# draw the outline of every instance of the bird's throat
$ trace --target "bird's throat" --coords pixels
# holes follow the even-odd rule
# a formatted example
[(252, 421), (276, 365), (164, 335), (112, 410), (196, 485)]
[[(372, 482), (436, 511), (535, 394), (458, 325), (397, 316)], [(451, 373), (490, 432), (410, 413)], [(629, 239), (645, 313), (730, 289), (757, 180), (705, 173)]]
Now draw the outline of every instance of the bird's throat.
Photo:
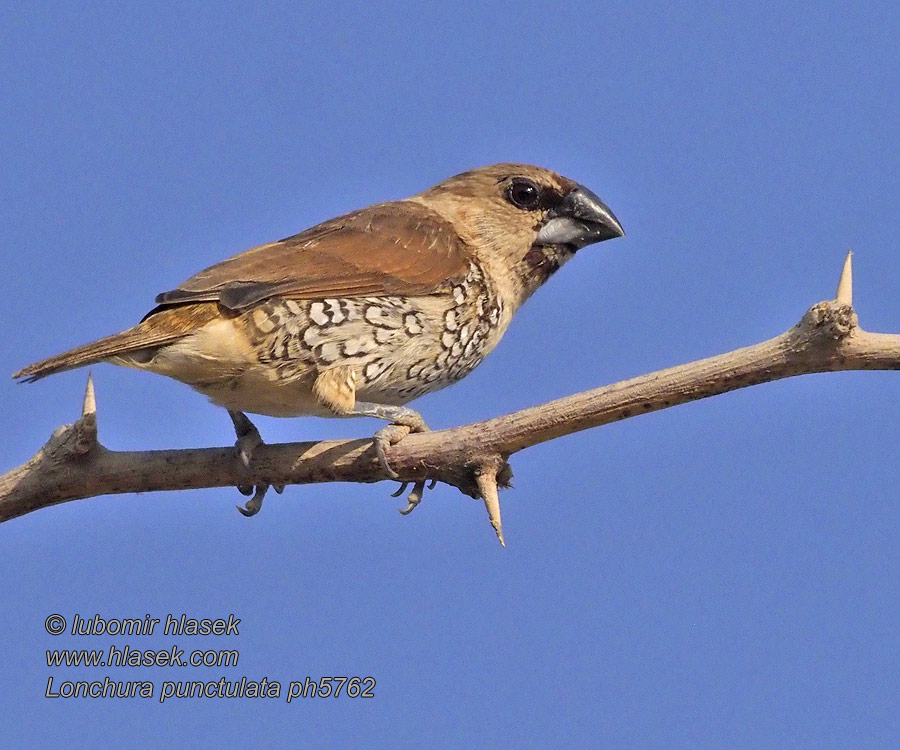
[(529, 297), (542, 285), (563, 265), (575, 255), (575, 249), (570, 245), (542, 245), (534, 244), (517, 266), (517, 276), (521, 279), (522, 287), (523, 301)]

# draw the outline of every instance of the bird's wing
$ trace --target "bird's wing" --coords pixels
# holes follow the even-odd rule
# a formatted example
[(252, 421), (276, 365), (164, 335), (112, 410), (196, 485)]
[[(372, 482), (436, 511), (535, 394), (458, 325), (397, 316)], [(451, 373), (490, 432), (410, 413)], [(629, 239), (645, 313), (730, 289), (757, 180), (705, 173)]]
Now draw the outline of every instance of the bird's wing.
[(182, 338), (222, 315), (222, 307), (236, 315), (255, 303), (274, 296), (296, 299), (393, 295), (408, 296), (438, 293), (467, 274), (469, 253), (467, 248), (450, 223), (423, 205), (408, 200), (376, 205), (326, 222), (297, 235), (247, 251), (201, 271), (174, 290), (157, 296), (158, 306), (149, 312), (138, 326), (26, 367), (14, 376), (32, 379), (142, 349), (162, 346)]
[(274, 296), (296, 299), (393, 295), (410, 296), (436, 293), (467, 273), (467, 247), (449, 222), (423, 205), (407, 200), (373, 206), (333, 219), (292, 237), (251, 249), (208, 268), (187, 280), (176, 289), (159, 295), (156, 300), (161, 306), (214, 300), (234, 312)]

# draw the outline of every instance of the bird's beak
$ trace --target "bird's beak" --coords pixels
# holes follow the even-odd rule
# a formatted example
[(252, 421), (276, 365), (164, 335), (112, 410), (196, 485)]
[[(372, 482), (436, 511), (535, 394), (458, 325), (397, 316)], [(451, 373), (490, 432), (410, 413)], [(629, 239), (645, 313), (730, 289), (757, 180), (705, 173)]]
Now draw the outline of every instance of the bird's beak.
[(558, 206), (550, 211), (545, 223), (538, 233), (536, 244), (562, 244), (571, 245), (578, 249), (591, 244), (625, 235), (623, 228), (612, 212), (596, 194), (579, 184), (565, 196)]

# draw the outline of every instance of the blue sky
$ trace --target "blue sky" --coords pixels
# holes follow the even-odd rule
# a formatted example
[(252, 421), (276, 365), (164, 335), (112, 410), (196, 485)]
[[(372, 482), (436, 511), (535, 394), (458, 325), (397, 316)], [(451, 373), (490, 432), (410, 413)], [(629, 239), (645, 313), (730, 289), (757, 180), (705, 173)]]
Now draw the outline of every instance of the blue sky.
[[(900, 743), (900, 519), (896, 373), (843, 373), (790, 379), (640, 417), (536, 447), (514, 457), (515, 489), (502, 495), (507, 549), (499, 548), (479, 503), (441, 486), (405, 519), (389, 484), (291, 487), (250, 521), (236, 513), (237, 491), (219, 490), (97, 498), (43, 510), (0, 527), (5, 644), (0, 690), (0, 721), (6, 747), (135, 747), (458, 746), (479, 747), (890, 747)], [(524, 307), (498, 349), (463, 383), (416, 402), (434, 428), (465, 423), (765, 339), (793, 325), (810, 304), (833, 295), (844, 253), (855, 250), (856, 305), (863, 328), (900, 332), (900, 264), (896, 226), (900, 193), (900, 18), (893, 3), (452, 3), (6, 3), (0, 11), (2, 321), (2, 372), (135, 323), (159, 293), (225, 256), (369, 203), (407, 196), (465, 168), (512, 159), (548, 166), (591, 187), (615, 210), (629, 236), (585, 250)], [(178, 382), (101, 365), (94, 369), (102, 442), (114, 450), (223, 445), (233, 440), (227, 415)], [(103, 679), (121, 680), (301, 679), (331, 675), (373, 675), (377, 682), (373, 700), (68, 700), (43, 698), (47, 679)], [(74, 371), (30, 386), (0, 380), (2, 469), (20, 464), (79, 409), (86, 373)], [(235, 669), (48, 669), (46, 648), (100, 648), (127, 643), (136, 648), (237, 648), (241, 661)], [(239, 637), (52, 638), (43, 619), (55, 613), (108, 617), (240, 617)], [(377, 422), (257, 419), (269, 442), (372, 434)]]

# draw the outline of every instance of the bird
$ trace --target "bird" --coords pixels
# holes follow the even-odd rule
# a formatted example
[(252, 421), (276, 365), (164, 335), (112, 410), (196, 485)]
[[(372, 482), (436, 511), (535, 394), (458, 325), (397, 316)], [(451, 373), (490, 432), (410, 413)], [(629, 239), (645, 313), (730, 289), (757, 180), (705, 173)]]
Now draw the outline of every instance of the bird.
[[(371, 205), (324, 222), (295, 235), (247, 250), (205, 269), (155, 299), (156, 304), (136, 326), (24, 367), (12, 377), (29, 382), (59, 372), (103, 362), (164, 375), (185, 383), (228, 411), (237, 435), (236, 452), (249, 477), (253, 450), (263, 441), (246, 413), (276, 416), (375, 417), (389, 423), (375, 434), (375, 454), (389, 476), (396, 477), (387, 460), (388, 448), (410, 433), (428, 430), (423, 417), (406, 403), (452, 384), (469, 374), (497, 345), (520, 306), (583, 247), (625, 235), (620, 222), (606, 204), (588, 188), (549, 169), (526, 164), (501, 163), (465, 171), (408, 198)], [(247, 516), (259, 511), (267, 483), (241, 484), (238, 489), (254, 498), (241, 510)]]

